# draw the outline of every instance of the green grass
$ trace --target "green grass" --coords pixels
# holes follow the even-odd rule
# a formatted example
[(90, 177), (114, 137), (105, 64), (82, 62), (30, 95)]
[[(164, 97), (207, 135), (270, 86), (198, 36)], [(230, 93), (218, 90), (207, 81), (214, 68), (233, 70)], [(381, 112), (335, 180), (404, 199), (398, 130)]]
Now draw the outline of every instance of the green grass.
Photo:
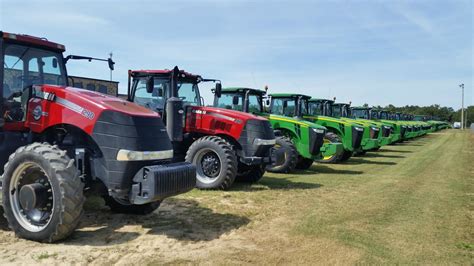
[(437, 133), (399, 145), (384, 147), (381, 151), (354, 158), (344, 165), (314, 165), (311, 170), (288, 175), (267, 174), (258, 185), (239, 185), (229, 192), (209, 191), (194, 191), (182, 197), (197, 200), (202, 205), (215, 211), (248, 218), (251, 222), (239, 230), (241, 235), (258, 247), (252, 250), (235, 250), (230, 254), (213, 257), (216, 262), (269, 263), (312, 262), (377, 264), (381, 263), (400, 264), (472, 264), (474, 260), (473, 200), (474, 168), (474, 134), (451, 130)]

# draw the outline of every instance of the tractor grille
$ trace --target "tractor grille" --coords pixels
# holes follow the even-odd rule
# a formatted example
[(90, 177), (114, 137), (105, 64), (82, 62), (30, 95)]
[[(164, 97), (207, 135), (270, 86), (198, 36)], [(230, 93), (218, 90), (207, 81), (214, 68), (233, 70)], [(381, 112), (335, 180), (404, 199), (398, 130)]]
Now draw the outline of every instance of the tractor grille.
[(379, 135), (380, 131), (378, 128), (370, 127), (370, 135), (371, 139), (377, 139)]
[(361, 142), (363, 137), (363, 131), (359, 131), (354, 127), (352, 127), (352, 144), (355, 149), (359, 148), (361, 146)]
[(309, 150), (312, 155), (318, 155), (320, 152), (320, 148), (322, 147), (324, 140), (324, 138), (326, 131), (322, 129), (317, 132), (312, 128), (309, 128), (310, 143), (309, 144)]

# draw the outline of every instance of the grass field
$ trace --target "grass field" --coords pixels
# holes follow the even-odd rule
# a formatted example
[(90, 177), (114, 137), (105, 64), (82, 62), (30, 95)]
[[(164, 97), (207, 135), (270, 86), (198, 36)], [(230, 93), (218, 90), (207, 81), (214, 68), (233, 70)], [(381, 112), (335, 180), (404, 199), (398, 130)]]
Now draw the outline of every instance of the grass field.
[(258, 185), (239, 184), (230, 191), (195, 191), (166, 201), (158, 212), (150, 216), (140, 217), (110, 214), (97, 200), (88, 200), (86, 215), (78, 232), (69, 241), (51, 246), (15, 239), (10, 231), (6, 230), (4, 221), (0, 219), (0, 263), (89, 263), (150, 264), (173, 263), (260, 264), (454, 264), (472, 265), (474, 261), (474, 133), (447, 130), (395, 146), (385, 147), (378, 152), (370, 153), (363, 157), (356, 157), (341, 165), (314, 165), (311, 170), (288, 175), (267, 174)]

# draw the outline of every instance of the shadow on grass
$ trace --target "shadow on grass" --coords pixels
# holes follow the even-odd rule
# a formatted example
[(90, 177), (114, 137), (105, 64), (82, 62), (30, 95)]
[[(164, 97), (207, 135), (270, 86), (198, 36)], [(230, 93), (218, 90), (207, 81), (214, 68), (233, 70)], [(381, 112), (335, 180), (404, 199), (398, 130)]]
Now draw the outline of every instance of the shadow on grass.
[(359, 158), (352, 158), (345, 162), (345, 164), (369, 164), (386, 165), (395, 165), (398, 163), (392, 162), (383, 162), (367, 160)]
[[(85, 213), (82, 219), (79, 227), (71, 237), (63, 241), (63, 244), (72, 245), (108, 246), (128, 242), (133, 240), (144, 234), (157, 235), (163, 235), (170, 238), (185, 242), (191, 242), (210, 241), (218, 238), (222, 235), (246, 225), (250, 222), (249, 218), (232, 214), (221, 213), (217, 213), (210, 209), (199, 205), (197, 201), (186, 199), (177, 199), (173, 198), (167, 199), (165, 204), (152, 214), (144, 216), (134, 215), (114, 214), (106, 207), (101, 199), (92, 198), (92, 203), (89, 198), (85, 206)], [(2, 218), (0, 218), (0, 230), (9, 231), (6, 220), (3, 217), (3, 209), (0, 208), (0, 214), (2, 214)], [(137, 225), (141, 227), (139, 230), (125, 228), (130, 225)]]
[(348, 170), (338, 169), (333, 168), (330, 164), (326, 164), (316, 163), (318, 164), (313, 164), (313, 165), (310, 169), (306, 170), (298, 170), (293, 174), (298, 175), (306, 175), (325, 174), (329, 174), (348, 175), (359, 175), (365, 173), (361, 171)]
[[(299, 172), (288, 174), (288, 177), (281, 177), (277, 178), (266, 176), (263, 177), (257, 184), (253, 184), (244, 182), (236, 182), (229, 191), (245, 191), (249, 192), (251, 191), (274, 190), (279, 190), (302, 189), (316, 189), (321, 187), (322, 185), (316, 183), (312, 183), (292, 181), (291, 179), (296, 177), (300, 175)], [(317, 172), (312, 172), (313, 176)]]
[(379, 149), (377, 152), (386, 152), (393, 153), (391, 152), (396, 153), (413, 153), (413, 151), (397, 150), (380, 149)]
[(364, 155), (360, 157), (375, 158), (379, 157), (386, 158), (406, 158), (405, 156), (395, 155), (388, 155), (377, 152), (375, 153), (367, 153)]

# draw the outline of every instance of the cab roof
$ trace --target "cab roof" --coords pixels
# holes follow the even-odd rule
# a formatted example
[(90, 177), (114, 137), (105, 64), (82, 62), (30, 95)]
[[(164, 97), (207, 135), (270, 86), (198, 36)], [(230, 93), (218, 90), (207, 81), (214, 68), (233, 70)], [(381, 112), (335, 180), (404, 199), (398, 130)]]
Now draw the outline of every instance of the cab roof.
[(287, 98), (298, 97), (302, 97), (308, 99), (312, 98), (311, 97), (307, 95), (302, 94), (288, 93), (273, 93), (275, 94), (270, 94), (271, 97), (276, 98)]
[(250, 91), (251, 94), (263, 95), (266, 94), (266, 91), (257, 89), (242, 87), (227, 87), (222, 89), (222, 92), (231, 92), (229, 93), (235, 92), (239, 92)]
[(331, 104), (334, 103), (334, 100), (326, 99), (316, 98), (312, 98), (311, 97), (310, 102), (330, 102)]
[(22, 43), (25, 44), (30, 44), (42, 46), (48, 48), (50, 48), (64, 52), (65, 50), (65, 46), (61, 44), (53, 42), (50, 41), (45, 38), (22, 34), (17, 34), (5, 32), (0, 31), (0, 36), (5, 40)]
[(363, 110), (361, 109), (370, 110), (374, 108), (371, 107), (357, 106), (351, 107), (353, 109), (358, 109)]
[[(173, 70), (169, 69), (164, 69), (160, 70), (131, 70), (129, 71), (132, 76), (139, 76), (158, 75), (167, 75), (171, 74)], [(197, 78), (201, 76), (197, 75), (187, 72), (183, 70), (179, 70), (180, 74), (184, 74), (186, 77), (190, 77)]]

